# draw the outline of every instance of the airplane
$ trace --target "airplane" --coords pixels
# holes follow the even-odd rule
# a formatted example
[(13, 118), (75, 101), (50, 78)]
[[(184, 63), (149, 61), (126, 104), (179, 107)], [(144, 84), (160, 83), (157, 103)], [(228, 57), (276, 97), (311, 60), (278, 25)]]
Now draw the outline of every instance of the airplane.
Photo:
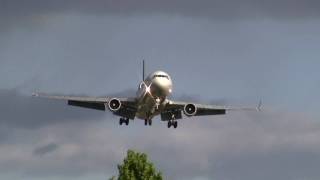
[(220, 115), (225, 115), (227, 111), (236, 110), (250, 110), (261, 111), (261, 100), (257, 108), (232, 108), (224, 106), (210, 105), (200, 104), (189, 102), (181, 102), (168, 99), (172, 92), (172, 87), (173, 83), (171, 78), (165, 71), (156, 71), (152, 73), (145, 78), (145, 63), (143, 59), (142, 71), (143, 81), (140, 83), (135, 97), (90, 97), (68, 96), (62, 96), (50, 95), (43, 93), (33, 93), (33, 97), (39, 97), (53, 99), (66, 100), (68, 105), (92, 109), (105, 111), (108, 109), (115, 115), (120, 116), (119, 125), (125, 124), (129, 126), (129, 120), (133, 120), (136, 118), (144, 120), (145, 125), (152, 126), (152, 120), (155, 116), (160, 115), (162, 121), (167, 121), (167, 127), (178, 128), (178, 120), (183, 118), (182, 113), (188, 117), (197, 116)]

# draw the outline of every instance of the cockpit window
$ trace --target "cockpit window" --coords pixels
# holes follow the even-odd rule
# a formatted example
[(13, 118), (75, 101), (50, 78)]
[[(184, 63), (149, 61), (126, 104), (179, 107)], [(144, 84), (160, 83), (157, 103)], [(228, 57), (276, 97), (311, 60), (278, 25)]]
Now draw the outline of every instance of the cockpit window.
[(168, 79), (169, 81), (169, 77), (166, 75), (155, 75), (154, 74), (153, 79), (157, 77), (163, 77)]

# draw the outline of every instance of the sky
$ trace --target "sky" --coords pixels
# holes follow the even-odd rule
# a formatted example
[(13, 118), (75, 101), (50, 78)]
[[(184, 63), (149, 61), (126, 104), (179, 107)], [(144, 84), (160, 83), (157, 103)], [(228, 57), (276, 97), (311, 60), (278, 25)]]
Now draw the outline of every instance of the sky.
[[(158, 169), (162, 171), (166, 179), (207, 180), (215, 179), (226, 180), (318, 180), (320, 176), (320, 114), (318, 108), (320, 85), (320, 2), (316, 0), (212, 0), (188, 1), (176, 0), (152, 1), (70, 0), (66, 1), (58, 0), (0, 0), (0, 179), (21, 180), (38, 180), (43, 179), (80, 180), (105, 179), (117, 174), (117, 165), (121, 162), (129, 148), (147, 153)], [(180, 120), (178, 129), (168, 129), (165, 122), (156, 117), (152, 127), (145, 127), (143, 121), (135, 120), (128, 127), (118, 126), (118, 118), (108, 111), (103, 112), (66, 106), (66, 102), (51, 100), (30, 98), (33, 91), (55, 94), (122, 97), (134, 95), (142, 78), (141, 59), (146, 59), (147, 72), (163, 70), (170, 74), (174, 83), (172, 99), (200, 102), (219, 105), (254, 106), (263, 99), (263, 112), (230, 112), (226, 116), (194, 117)]]

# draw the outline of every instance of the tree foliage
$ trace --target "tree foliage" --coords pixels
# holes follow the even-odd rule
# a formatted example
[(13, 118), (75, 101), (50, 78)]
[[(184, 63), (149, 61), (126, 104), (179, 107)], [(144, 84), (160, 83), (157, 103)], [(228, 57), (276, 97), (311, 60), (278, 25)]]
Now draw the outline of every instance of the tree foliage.
[(152, 163), (148, 161), (147, 155), (143, 153), (139, 153), (132, 150), (128, 150), (127, 153), (127, 157), (124, 159), (122, 164), (118, 165), (118, 166), (119, 173), (118, 180), (162, 180), (163, 178), (161, 172), (157, 172), (157, 171)]

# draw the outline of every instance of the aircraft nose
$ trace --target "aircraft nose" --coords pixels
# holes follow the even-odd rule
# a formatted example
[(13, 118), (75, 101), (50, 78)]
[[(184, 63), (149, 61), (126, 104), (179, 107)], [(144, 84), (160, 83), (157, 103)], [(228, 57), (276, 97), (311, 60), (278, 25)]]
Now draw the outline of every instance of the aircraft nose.
[(151, 89), (152, 89), (153, 93), (157, 94), (157, 96), (166, 96), (170, 94), (172, 90), (171, 91), (172, 87), (172, 84), (170, 80), (164, 78), (155, 79), (154, 81), (153, 81)]

